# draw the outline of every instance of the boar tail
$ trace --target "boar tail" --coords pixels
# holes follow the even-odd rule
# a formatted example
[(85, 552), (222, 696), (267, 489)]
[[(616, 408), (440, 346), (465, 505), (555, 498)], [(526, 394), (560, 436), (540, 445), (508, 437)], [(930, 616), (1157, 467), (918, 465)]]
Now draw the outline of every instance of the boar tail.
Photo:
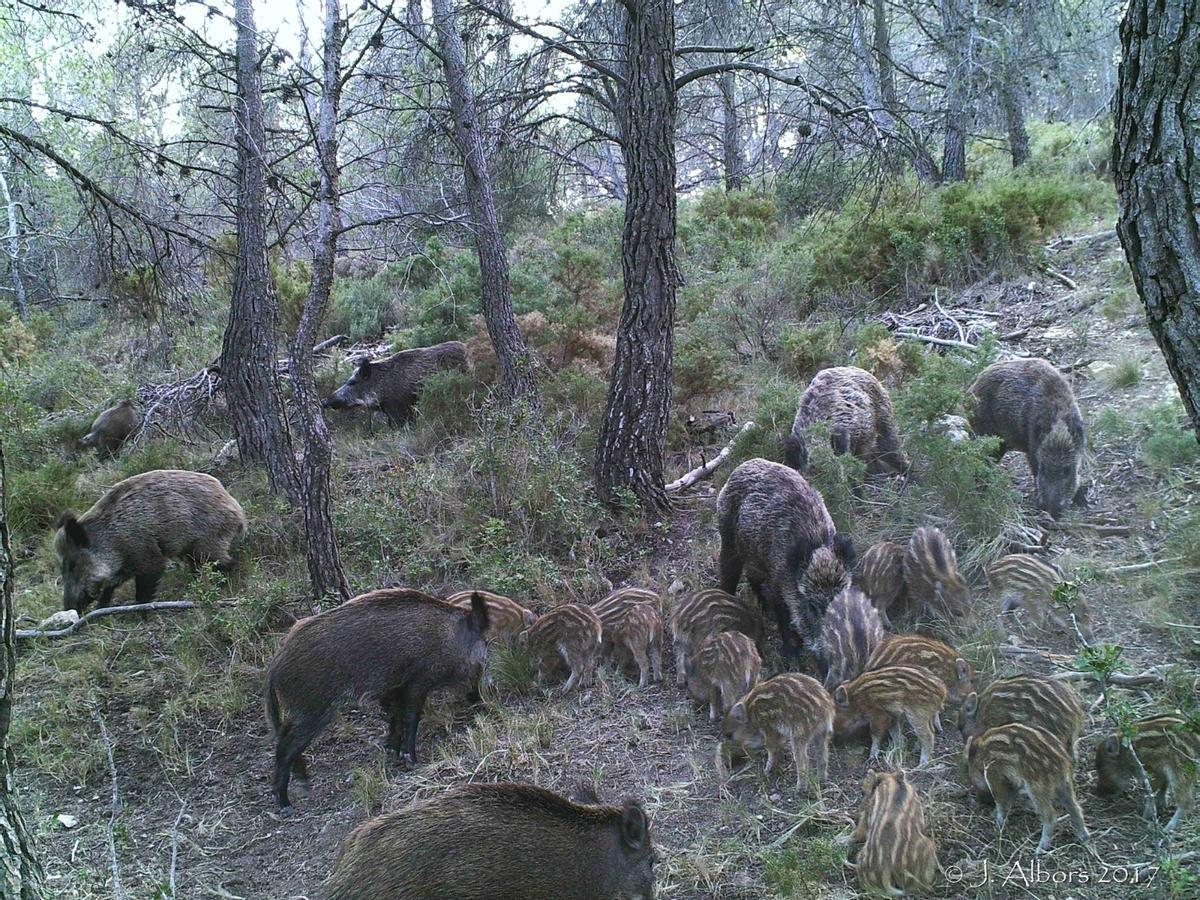
[(281, 720), (278, 697), (275, 687), (273, 677), (269, 674), (268, 677), (265, 704), (267, 720), (273, 735), (278, 736), (281, 725)]

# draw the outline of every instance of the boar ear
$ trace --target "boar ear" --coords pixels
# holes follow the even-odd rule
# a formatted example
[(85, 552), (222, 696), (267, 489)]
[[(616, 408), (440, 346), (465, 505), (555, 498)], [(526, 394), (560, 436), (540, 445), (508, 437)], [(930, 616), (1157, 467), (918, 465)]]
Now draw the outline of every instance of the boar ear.
[(847, 572), (853, 569), (857, 559), (857, 555), (852, 540), (848, 537), (840, 535), (835, 535), (833, 545), (834, 554), (842, 563)]
[(962, 658), (957, 658), (955, 661), (956, 672), (958, 680), (963, 681), (967, 680), (969, 678), (970, 668), (966, 660)]
[(369, 378), (371, 373), (372, 365), (371, 361), (365, 357), (359, 363), (357, 372), (360, 377), (364, 379)]
[(972, 716), (976, 713), (978, 705), (978, 694), (975, 692), (971, 692), (966, 698), (963, 703), (963, 711), (965, 715)]
[(844, 708), (849, 706), (848, 691), (844, 684), (839, 686), (834, 693), (834, 701), (837, 706)]
[(588, 778), (580, 777), (574, 784), (570, 795), (570, 799), (577, 803), (593, 805), (599, 805), (601, 802), (594, 782)]
[(739, 701), (729, 710), (729, 715), (736, 721), (745, 724), (748, 720), (748, 713), (744, 702)]
[(483, 635), (487, 630), (489, 622), (489, 613), (485, 599), (477, 590), (471, 594), (470, 609), (467, 614), (468, 624), (473, 632)]
[(622, 811), (621, 834), (622, 843), (629, 849), (633, 851), (642, 851), (647, 844), (649, 824), (648, 819), (639, 801), (635, 800), (625, 800)]
[(85, 527), (78, 520), (75, 513), (71, 511), (66, 511), (61, 515), (57, 525), (63, 530), (68, 542), (83, 550), (89, 546), (90, 540)]
[(864, 798), (869, 796), (873, 791), (877, 785), (880, 779), (880, 775), (878, 771), (869, 771), (863, 782), (862, 787)]
[(1111, 735), (1105, 739), (1102, 745), (1102, 752), (1106, 755), (1112, 757), (1117, 757), (1120, 753), (1120, 740), (1115, 736)]

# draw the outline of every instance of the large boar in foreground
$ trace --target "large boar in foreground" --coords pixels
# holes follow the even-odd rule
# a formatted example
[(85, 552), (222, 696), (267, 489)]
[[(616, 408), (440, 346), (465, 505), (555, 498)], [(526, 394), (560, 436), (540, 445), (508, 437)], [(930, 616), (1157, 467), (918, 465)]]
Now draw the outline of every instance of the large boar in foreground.
[(392, 422), (402, 422), (410, 418), (425, 380), (435, 372), (451, 370), (468, 371), (467, 347), (460, 341), (449, 341), (437, 345), (403, 351), (379, 360), (362, 359), (350, 379), (322, 403), (323, 408), (338, 409), (362, 408), (383, 411)]
[(975, 402), (969, 419), (975, 434), (996, 436), (1001, 439), (1000, 454), (1012, 450), (1024, 452), (1035, 481), (1038, 507), (1058, 518), (1068, 503), (1086, 504), (1086, 486), (1080, 484), (1080, 470), (1085, 441), (1085, 427), (1070, 385), (1062, 374), (1046, 360), (1034, 358), (995, 363), (984, 370), (967, 391)]
[(80, 439), (80, 444), (85, 447), (97, 449), (100, 453), (110, 455), (114, 454), (139, 425), (141, 420), (132, 402), (126, 399), (100, 413), (93, 423), (89, 432)]
[(291, 775), (308, 782), (304, 750), (346, 702), (364, 697), (378, 699), (389, 719), (387, 749), (415, 763), (417, 733), (426, 697), (434, 690), (458, 685), (474, 691), (487, 659), (488, 606), (481, 595), (475, 594), (466, 610), (415, 590), (387, 589), (365, 594), (330, 610), (297, 622), (285, 637), (267, 670), (266, 713), (276, 740), (274, 789), (278, 805), (289, 810), (288, 786)]
[(194, 565), (210, 562), (227, 571), (233, 565), (229, 546), (246, 533), (247, 521), (242, 508), (217, 479), (202, 473), (177, 470), (157, 470), (136, 475), (114, 485), (82, 517), (69, 510), (61, 515), (55, 545), (61, 564), (64, 609), (84, 612), (91, 603), (107, 607), (116, 588), (131, 578), (135, 580), (135, 603), (150, 603), (169, 559), (183, 559)]
[(809, 455), (807, 429), (817, 422), (829, 422), (831, 447), (836, 454), (850, 453), (866, 462), (870, 471), (902, 473), (908, 469), (908, 461), (901, 449), (892, 403), (888, 392), (872, 374), (860, 368), (846, 366), (829, 368), (819, 371), (802, 395), (792, 427), (784, 442), (786, 462), (802, 474), (807, 467)]
[[(855, 558), (851, 541), (838, 536), (821, 494), (792, 468), (762, 459), (751, 459), (736, 467), (716, 500), (721, 544), (719, 564), (721, 590), (735, 594), (743, 571), (763, 606), (774, 612), (779, 625), (786, 659), (798, 657), (800, 638), (812, 652), (826, 607), (836, 592), (845, 586)], [(821, 554), (821, 571), (805, 583), (810, 564), (821, 547), (830, 552)]]
[(551, 791), (529, 785), (505, 783), (468, 785), (359, 825), (347, 838), (327, 887), (329, 900), (611, 900), (618, 897), (652, 900), (655, 891), (654, 852), (648, 818), (639, 801), (627, 800), (620, 806), (575, 803)]

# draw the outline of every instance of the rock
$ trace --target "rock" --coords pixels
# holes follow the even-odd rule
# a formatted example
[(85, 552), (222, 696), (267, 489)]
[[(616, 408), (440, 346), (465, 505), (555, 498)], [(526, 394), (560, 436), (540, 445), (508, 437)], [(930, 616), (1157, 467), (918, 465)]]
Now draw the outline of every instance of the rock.
[(686, 591), (686, 585), (682, 580), (677, 578), (671, 584), (668, 589), (669, 595), (673, 597), (678, 596)]
[(80, 616), (77, 610), (64, 610), (55, 613), (41, 622), (38, 627), (39, 630), (55, 630), (68, 627), (78, 622)]
[(59, 814), (56, 818), (57, 823), (66, 830), (74, 829), (79, 823), (78, 817), (68, 814)]

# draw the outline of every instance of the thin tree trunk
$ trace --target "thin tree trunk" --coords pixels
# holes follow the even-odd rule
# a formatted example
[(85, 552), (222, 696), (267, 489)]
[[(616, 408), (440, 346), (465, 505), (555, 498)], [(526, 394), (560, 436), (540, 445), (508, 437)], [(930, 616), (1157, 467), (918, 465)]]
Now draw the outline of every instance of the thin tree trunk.
[(474, 93), (468, 78), (464, 45), (448, 0), (432, 0), (433, 20), (448, 92), (456, 142), (463, 161), (467, 197), (473, 223), (475, 243), (480, 263), (481, 290), (484, 319), (499, 363), (504, 394), (511, 400), (523, 399), (535, 406), (539, 404), (534, 357), (528, 348), (515, 320), (506, 252), (501, 234)]
[(0, 169), (0, 190), (7, 208), (10, 276), (15, 297), (18, 315), (23, 321), (28, 315), (26, 291), (21, 268), (21, 248), (20, 229), (17, 204), (12, 197), (6, 175)]
[(944, 52), (946, 59), (946, 78), (942, 178), (949, 182), (966, 180), (965, 154), (968, 113), (967, 108), (970, 71), (970, 38), (967, 21), (961, 5), (964, 0), (940, 0), (943, 30)]
[(1013, 168), (1017, 168), (1028, 161), (1030, 154), (1030, 139), (1026, 128), (1024, 99), (1020, 74), (1013, 65), (1007, 65), (1002, 75), (1003, 81), (1000, 90), (1000, 99), (1006, 125)]
[(6, 485), (3, 448), (0, 444), (0, 621), (3, 631), (3, 651), (0, 655), (0, 897), (15, 900), (36, 900), (46, 895), (44, 874), (35, 854), (32, 836), (25, 823), (15, 793), (13, 775), (15, 758), (7, 739), (11, 722), (16, 660), (14, 646), (15, 611), (13, 604), (13, 567), (6, 511)]
[(328, 427), (320, 408), (313, 372), (312, 349), (328, 308), (332, 288), (340, 218), (340, 207), (337, 128), (341, 91), (341, 56), (344, 39), (339, 0), (325, 0), (323, 87), (317, 120), (316, 148), (319, 173), (317, 232), (310, 286), (299, 323), (291, 343), (290, 370), (303, 441), (302, 464), (299, 469), (300, 493), (306, 537), (306, 555), (313, 595), (318, 600), (331, 595), (348, 600), (351, 591), (342, 566), (333, 522), (330, 489), (332, 445)]
[(663, 478), (665, 439), (672, 397), (673, 321), (679, 277), (675, 259), (676, 213), (675, 125), (677, 101), (674, 79), (674, 8), (671, 0), (629, 0), (624, 4), (626, 60), (622, 118), (627, 189), (622, 247), (625, 298), (618, 329), (611, 383), (597, 450), (596, 477), (599, 494), (608, 503), (620, 502), (622, 494), (629, 490), (645, 508), (662, 511), (670, 509)]
[(265, 125), (253, 0), (235, 0), (236, 32), (237, 95), (233, 107), (237, 147), (236, 259), (229, 322), (224, 337), (221, 362), (221, 378), (243, 463), (264, 463), (272, 491), (294, 503), (299, 498), (296, 466), (275, 363), (276, 356), (278, 308), (267, 259), (265, 198), (267, 192), (265, 154)]
[(1200, 213), (1200, 132), (1196, 129), (1200, 107), (1200, 0), (1132, 0), (1121, 26), (1122, 53), (1115, 107), (1113, 168), (1120, 206), (1117, 228), (1153, 335), (1175, 380), (1194, 429), (1200, 440)]
[(719, 79), (722, 115), (722, 158), (725, 189), (729, 191), (740, 189), (744, 183), (744, 163), (741, 152), (740, 129), (737, 106), (735, 77), (733, 72), (723, 72)]
[(860, 4), (856, 1), (851, 3), (850, 16), (850, 39), (858, 70), (860, 87), (879, 146), (889, 167), (893, 169), (895, 160), (892, 153), (891, 139), (895, 132), (895, 124), (891, 110), (885, 101), (879, 75), (874, 65), (872, 49), (866, 43), (864, 23)]
[(873, 49), (879, 74), (879, 81), (884, 106), (895, 115), (898, 108), (898, 102), (890, 39), (890, 26), (887, 15), (885, 0), (872, 0), (873, 22)]

